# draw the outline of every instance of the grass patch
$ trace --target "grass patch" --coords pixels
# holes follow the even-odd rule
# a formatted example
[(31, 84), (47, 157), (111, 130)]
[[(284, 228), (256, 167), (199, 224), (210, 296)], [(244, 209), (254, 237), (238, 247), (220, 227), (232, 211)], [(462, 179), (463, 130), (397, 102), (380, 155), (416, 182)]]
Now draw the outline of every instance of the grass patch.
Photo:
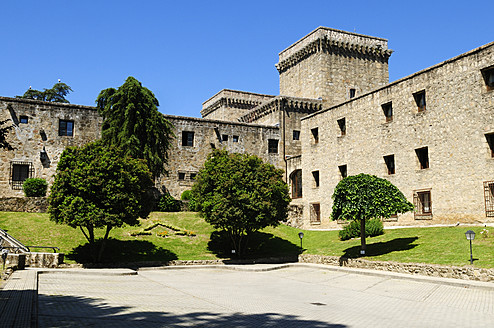
[[(163, 213), (154, 211), (148, 220), (143, 220), (140, 227), (126, 227), (114, 229), (110, 234), (111, 239), (107, 249), (112, 256), (106, 261), (121, 262), (144, 261), (167, 261), (173, 259), (183, 260), (224, 258), (229, 256), (228, 248), (217, 234), (213, 234), (214, 229), (195, 213), (191, 212)], [(469, 265), (469, 243), (463, 234), (470, 229), (476, 232), (476, 238), (473, 242), (474, 267), (494, 268), (494, 227), (487, 228), (490, 232), (487, 238), (482, 237), (483, 227), (461, 227), (407, 228), (385, 230), (385, 234), (367, 239), (369, 260), (423, 263), (462, 266)], [(60, 247), (62, 252), (68, 255), (68, 262), (83, 261), (86, 241), (80, 231), (64, 225), (58, 225), (48, 220), (48, 214), (0, 212), (0, 228), (6, 230), (17, 239), (27, 245), (54, 246)], [(302, 230), (281, 225), (276, 228), (267, 228), (251, 237), (249, 258), (296, 255), (300, 252), (300, 240), (297, 233)], [(338, 231), (304, 231), (303, 252), (311, 254), (357, 257), (360, 245), (360, 238), (341, 242), (338, 238)], [(132, 232), (148, 229), (151, 225), (156, 225), (149, 229), (150, 235), (131, 236)], [(192, 231), (196, 235), (176, 234), (173, 229)], [(165, 237), (159, 233), (169, 229)], [(102, 237), (103, 231), (98, 231), (97, 237)]]

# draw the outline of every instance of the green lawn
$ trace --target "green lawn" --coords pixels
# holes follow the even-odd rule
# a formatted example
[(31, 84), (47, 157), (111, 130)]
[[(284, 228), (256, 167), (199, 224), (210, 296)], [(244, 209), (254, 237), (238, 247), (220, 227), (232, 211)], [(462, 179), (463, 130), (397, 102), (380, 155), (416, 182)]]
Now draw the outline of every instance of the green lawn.
[[(153, 212), (148, 220), (143, 220), (140, 227), (126, 227), (113, 230), (110, 234), (111, 239), (106, 252), (109, 256), (104, 261), (119, 262), (184, 260), (225, 258), (228, 253), (217, 233), (195, 213), (186, 212), (174, 213)], [(374, 260), (425, 263), (460, 266), (469, 265), (469, 244), (464, 234), (467, 229), (474, 230), (477, 234), (473, 244), (474, 263), (475, 267), (494, 268), (494, 228), (488, 227), (490, 234), (489, 238), (483, 238), (480, 233), (482, 227), (462, 227), (409, 228), (386, 230), (384, 235), (368, 239), (367, 259)], [(58, 246), (67, 256), (67, 262), (88, 262), (86, 241), (80, 231), (63, 225), (57, 225), (50, 221), (47, 214), (0, 212), (0, 228), (6, 230), (17, 239), (27, 245)], [(299, 229), (282, 225), (276, 228), (268, 228), (253, 236), (250, 241), (251, 249), (250, 257), (260, 257), (296, 255), (300, 252), (300, 240), (298, 236)], [(304, 231), (303, 243), (304, 253), (313, 254), (356, 257), (359, 251), (360, 239), (338, 241), (338, 231)], [(130, 236), (134, 232), (144, 231), (153, 224), (158, 225), (150, 230), (151, 235)], [(162, 232), (166, 232), (166, 238), (157, 235)]]

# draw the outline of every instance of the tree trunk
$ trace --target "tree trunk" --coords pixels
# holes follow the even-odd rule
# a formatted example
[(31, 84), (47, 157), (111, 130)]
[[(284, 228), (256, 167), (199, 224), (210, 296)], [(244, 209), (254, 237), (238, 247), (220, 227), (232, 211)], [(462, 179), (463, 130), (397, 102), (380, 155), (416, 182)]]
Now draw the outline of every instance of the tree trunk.
[(361, 249), (360, 254), (361, 256), (365, 256), (366, 248), (366, 244), (365, 227), (365, 219), (363, 218), (360, 220), (361, 224), (360, 228), (361, 238)]
[(107, 225), (105, 235), (101, 244), (101, 246), (98, 254), (97, 261), (98, 263), (101, 262), (102, 255), (104, 251), (106, 244), (107, 238), (108, 240), (109, 233), (113, 226)]

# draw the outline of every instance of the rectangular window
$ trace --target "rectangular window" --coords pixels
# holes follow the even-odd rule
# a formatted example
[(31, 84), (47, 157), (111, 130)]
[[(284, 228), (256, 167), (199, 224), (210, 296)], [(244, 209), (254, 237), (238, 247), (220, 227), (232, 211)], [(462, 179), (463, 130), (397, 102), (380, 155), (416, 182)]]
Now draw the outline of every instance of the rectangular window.
[(232, 141), (236, 143), (239, 142), (239, 136), (233, 135), (232, 137)]
[(340, 178), (343, 179), (347, 177), (347, 165), (340, 165), (342, 166), (338, 166), (338, 167), (340, 174)]
[(19, 123), (24, 124), (28, 124), (28, 117), (26, 116), (20, 116), (20, 118)]
[(302, 196), (302, 170), (298, 169), (299, 170), (296, 170), (290, 174), (290, 178), (292, 189), (292, 199), (301, 198)]
[(431, 190), (419, 190), (414, 192), (415, 219), (428, 219), (432, 218), (432, 213)]
[(383, 156), (387, 169), (388, 175), (392, 175), (395, 174), (395, 164), (394, 155)]
[(349, 90), (349, 98), (351, 99), (355, 97), (356, 93), (356, 89), (352, 88)]
[(319, 171), (314, 171), (312, 172), (313, 178), (313, 186), (317, 188), (318, 186), (319, 188)]
[(300, 131), (298, 130), (293, 130), (293, 140), (300, 140)]
[(311, 204), (310, 205), (310, 222), (313, 223), (320, 223), (320, 204), (318, 203), (313, 203)]
[(429, 168), (429, 162), (428, 151), (428, 147), (422, 147), (424, 148), (415, 149), (416, 154), (419, 162), (419, 165), (420, 169), (425, 169)]
[(193, 147), (194, 145), (194, 132), (188, 131), (182, 131), (182, 146), (186, 146)]
[(485, 137), (487, 141), (489, 147), (489, 151), (490, 157), (494, 158), (494, 134), (485, 134)]
[(315, 128), (311, 129), (311, 132), (313, 139), (314, 144), (317, 144), (319, 141), (318, 128)]
[(484, 182), (484, 188), (485, 208), (486, 216), (489, 217), (494, 217), (494, 181), (488, 181)]
[(418, 92), (413, 94), (417, 107), (418, 112), (422, 112), (426, 110), (426, 97), (425, 90)]
[(185, 173), (183, 172), (179, 172), (178, 175), (178, 180), (182, 180), (181, 181), (185, 180)]
[(342, 136), (346, 135), (346, 120), (347, 119), (343, 118), (338, 120), (337, 121), (340, 131), (340, 136)]
[(197, 173), (191, 173), (190, 176), (190, 180), (194, 181), (196, 179)]
[(386, 122), (391, 122), (393, 119), (393, 115), (392, 102), (390, 102), (382, 105), (382, 109), (386, 119)]
[(268, 139), (268, 153), (275, 154), (279, 153), (278, 152), (278, 140), (276, 139)]
[(222, 141), (225, 141), (223, 142), (228, 141), (228, 135), (224, 134), (222, 136)]
[(482, 70), (482, 75), (485, 83), (487, 87), (487, 90), (494, 90), (494, 66)]
[(13, 190), (22, 190), (23, 182), (27, 179), (33, 177), (34, 172), (34, 168), (32, 162), (10, 162), (10, 185)]
[(59, 136), (73, 136), (74, 121), (68, 120), (59, 120)]

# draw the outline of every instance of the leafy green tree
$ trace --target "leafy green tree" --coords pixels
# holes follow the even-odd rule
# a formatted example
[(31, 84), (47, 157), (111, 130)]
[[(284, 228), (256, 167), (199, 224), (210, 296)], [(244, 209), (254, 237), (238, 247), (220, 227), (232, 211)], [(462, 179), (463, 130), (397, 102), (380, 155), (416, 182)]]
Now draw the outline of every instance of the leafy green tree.
[(8, 132), (12, 127), (12, 125), (3, 126), (10, 120), (6, 119), (8, 120), (0, 121), (0, 149), (13, 150), (15, 149), (7, 142), (6, 137)]
[(229, 236), (237, 256), (242, 256), (250, 234), (268, 226), (276, 226), (287, 217), (287, 209), (290, 199), (287, 186), (283, 179), (283, 171), (276, 168), (272, 165), (264, 162), (256, 156), (247, 154), (229, 153), (223, 150), (215, 150), (209, 155), (208, 159), (198, 174), (192, 190), (198, 209), (205, 219), (209, 223), (215, 228), (225, 231)]
[(112, 228), (124, 225), (138, 225), (138, 217), (145, 218), (150, 214), (151, 206), (148, 191), (153, 184), (150, 173), (144, 161), (124, 155), (122, 151), (116, 148), (106, 148), (101, 142), (89, 143), (82, 148), (68, 147), (62, 154), (59, 162), (49, 198), (49, 209), (50, 219), (61, 224), (66, 224), (74, 228), (80, 228), (89, 243), (94, 245), (95, 239), (95, 229), (105, 228), (105, 233), (100, 250), (95, 260), (99, 261), (103, 252), (105, 243)]
[(50, 89), (44, 89), (44, 91), (41, 91), (29, 88), (22, 96), (16, 96), (16, 98), (21, 98), (38, 100), (52, 102), (69, 103), (69, 101), (65, 98), (69, 93), (73, 91), (70, 86), (62, 82), (58, 82)]
[(364, 174), (360, 174), (355, 176), (349, 176), (341, 180), (336, 187), (332, 196), (333, 200), (332, 214), (331, 215), (332, 220), (354, 220), (360, 222), (361, 250), (361, 254), (365, 256), (366, 245), (365, 228), (365, 224), (367, 220), (375, 218), (388, 218), (392, 215), (399, 213), (404, 213), (413, 210), (413, 205), (407, 201), (403, 193), (389, 181), (372, 175)]
[(104, 120), (102, 130), (102, 141), (107, 145), (117, 146), (125, 150), (125, 154), (145, 160), (154, 178), (165, 172), (165, 166), (168, 157), (167, 153), (170, 146), (170, 141), (173, 136), (172, 126), (158, 110), (159, 102), (150, 90), (142, 86), (140, 82), (132, 77), (128, 77), (124, 84), (117, 89), (109, 88), (101, 91), (96, 100), (98, 109)]

